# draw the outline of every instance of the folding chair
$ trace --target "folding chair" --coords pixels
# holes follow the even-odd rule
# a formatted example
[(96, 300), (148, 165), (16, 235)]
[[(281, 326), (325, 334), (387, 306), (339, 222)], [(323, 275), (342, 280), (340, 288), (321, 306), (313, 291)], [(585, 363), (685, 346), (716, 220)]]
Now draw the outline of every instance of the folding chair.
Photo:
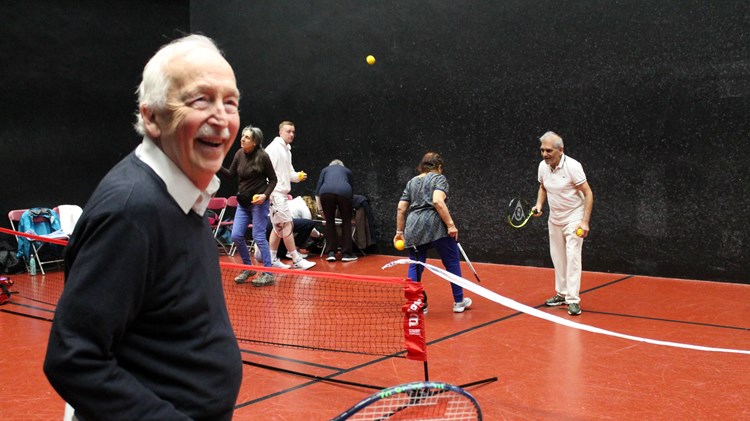
[[(353, 248), (356, 248), (362, 256), (366, 256), (365, 252), (359, 247), (357, 245), (355, 238), (356, 231), (357, 229), (354, 216), (351, 221), (352, 229), (352, 233), (351, 233), (353, 244)], [(338, 232), (340, 236), (340, 228), (343, 222), (341, 218), (335, 217), (335, 225), (337, 229), (337, 234)], [(326, 219), (316, 219), (313, 221), (322, 225), (324, 231), (326, 224)], [(324, 238), (320, 255), (322, 258), (328, 239)]]
[[(218, 237), (218, 232), (222, 225), (222, 221), (227, 207), (227, 198), (219, 197), (214, 197), (210, 199), (207, 208), (207, 213), (209, 216), (208, 221), (214, 238), (221, 250), (226, 254), (230, 253), (225, 244), (222, 243)], [(209, 211), (213, 212), (213, 216), (209, 215)]]
[[(31, 218), (31, 226), (25, 231), (31, 231), (36, 235), (60, 239), (66, 239), (69, 237), (58, 229), (53, 229), (59, 226), (59, 219), (57, 211), (52, 210), (51, 219), (44, 216), (31, 216), (31, 209), (44, 209), (42, 208), (33, 208), (29, 209), (19, 209), (9, 211), (8, 216), (12, 231), (19, 231), (23, 228), (21, 222), (27, 212)], [(30, 271), (30, 259), (23, 249), (25, 242), (29, 242), (29, 246), (28, 256), (33, 255), (38, 265), (40, 271), (42, 275), (46, 274), (43, 266), (47, 265), (60, 263), (64, 261), (58, 253), (49, 254), (58, 256), (47, 260), (42, 260), (40, 252), (50, 243), (34, 240), (29, 240), (25, 237), (16, 235), (19, 251), (28, 271)], [(44, 228), (44, 232), (38, 232), (35, 230)], [(57, 218), (58, 221), (51, 221), (52, 218)], [(51, 246), (58, 246), (55, 243)]]

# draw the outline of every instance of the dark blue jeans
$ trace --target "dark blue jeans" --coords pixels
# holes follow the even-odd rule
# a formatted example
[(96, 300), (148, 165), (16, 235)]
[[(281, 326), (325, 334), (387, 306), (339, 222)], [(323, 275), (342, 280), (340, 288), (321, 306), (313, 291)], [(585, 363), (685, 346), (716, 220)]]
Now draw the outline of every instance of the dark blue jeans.
[(245, 241), (245, 236), (252, 214), (252, 234), (255, 245), (260, 250), (264, 266), (269, 268), (272, 264), (266, 234), (266, 229), (269, 222), (268, 216), (269, 212), (270, 201), (266, 200), (263, 204), (257, 205), (252, 205), (250, 210), (240, 205), (237, 207), (234, 220), (231, 237), (239, 252), (243, 263), (248, 265), (252, 265), (247, 245)]
[[(427, 251), (434, 247), (440, 257), (445, 270), (457, 276), (461, 277), (460, 259), (460, 255), (456, 241), (451, 237), (445, 237), (427, 244), (420, 245), (410, 249), (410, 259), (424, 263), (427, 257)], [(408, 277), (414, 281), (421, 282), (421, 277), (424, 267), (420, 265), (410, 264), (408, 268)], [(463, 290), (460, 286), (450, 283), (454, 300), (454, 302), (461, 302), (463, 299)]]

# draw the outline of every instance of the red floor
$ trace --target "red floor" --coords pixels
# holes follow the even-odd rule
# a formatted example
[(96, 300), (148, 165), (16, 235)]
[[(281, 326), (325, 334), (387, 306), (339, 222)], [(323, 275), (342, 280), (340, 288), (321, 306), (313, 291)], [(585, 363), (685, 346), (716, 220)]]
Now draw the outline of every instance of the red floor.
[[(466, 388), (478, 399), (486, 420), (557, 420), (750, 419), (750, 355), (690, 350), (650, 344), (581, 331), (519, 313), (469, 292), (475, 303), (463, 314), (452, 314), (449, 283), (426, 272), (425, 287), (429, 293), (430, 311), (426, 317), (429, 379), (460, 385), (495, 376), (499, 381)], [(554, 292), (551, 269), (475, 263), (484, 287), (522, 303), (588, 325), (645, 338), (712, 347), (750, 350), (750, 285), (681, 280), (600, 273), (583, 274), (582, 316), (569, 317), (564, 307), (546, 308), (541, 304)], [(64, 404), (48, 384), (41, 369), (53, 308), (14, 294), (12, 302), (0, 308), (0, 390), (3, 398), (0, 407), (1, 420), (61, 420)], [(375, 391), (367, 388), (330, 383), (247, 365), (235, 413), (236, 420), (328, 420)], [(242, 346), (244, 360), (374, 386), (387, 386), (424, 379), (423, 364), (405, 359), (304, 351), (273, 347)], [(406, 266), (380, 270), (395, 257), (370, 255), (351, 263), (318, 261), (317, 271), (403, 277)], [(474, 280), (466, 266), (464, 278)]]

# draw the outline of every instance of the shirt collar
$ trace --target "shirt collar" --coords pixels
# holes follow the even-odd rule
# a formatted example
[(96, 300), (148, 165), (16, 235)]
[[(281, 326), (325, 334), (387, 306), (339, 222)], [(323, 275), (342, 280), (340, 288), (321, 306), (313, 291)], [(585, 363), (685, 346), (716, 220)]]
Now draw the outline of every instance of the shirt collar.
[(187, 214), (191, 209), (200, 215), (204, 214), (210, 198), (218, 190), (220, 183), (218, 177), (214, 176), (209, 185), (205, 191), (200, 191), (192, 182), (151, 139), (144, 137), (143, 141), (136, 149), (135, 153), (137, 157), (152, 169), (166, 185), (169, 194), (173, 198), (184, 213)]
[(560, 161), (556, 167), (554, 168), (548, 165), (551, 171), (553, 172), (563, 168), (564, 164), (565, 164), (566, 158), (565, 154), (561, 154), (561, 158)]

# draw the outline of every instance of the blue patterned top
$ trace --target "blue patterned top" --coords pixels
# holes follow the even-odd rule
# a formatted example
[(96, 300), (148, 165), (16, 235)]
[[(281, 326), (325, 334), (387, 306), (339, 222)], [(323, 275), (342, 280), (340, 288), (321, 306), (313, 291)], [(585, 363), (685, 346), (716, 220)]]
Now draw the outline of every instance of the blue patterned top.
[(416, 176), (409, 181), (399, 201), (405, 201), (410, 203), (404, 231), (405, 242), (407, 247), (424, 245), (448, 236), (447, 228), (434, 207), (432, 198), (434, 190), (441, 190), (448, 196), (449, 186), (448, 181), (444, 175), (431, 172), (424, 175)]

